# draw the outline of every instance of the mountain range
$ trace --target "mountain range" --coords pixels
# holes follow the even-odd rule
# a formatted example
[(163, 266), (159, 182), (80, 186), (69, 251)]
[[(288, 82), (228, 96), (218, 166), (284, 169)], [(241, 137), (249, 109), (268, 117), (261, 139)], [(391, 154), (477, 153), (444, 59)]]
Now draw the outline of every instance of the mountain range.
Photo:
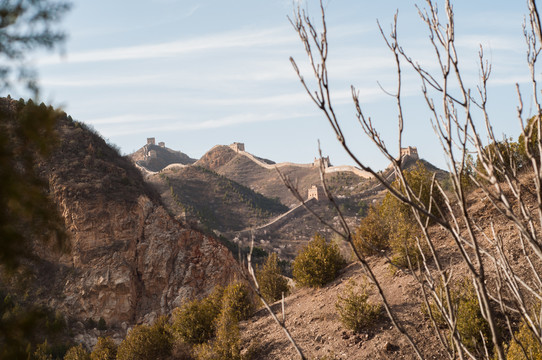
[[(48, 194), (58, 209), (69, 239), (69, 252), (59, 252), (51, 245), (36, 241), (33, 246), (35, 257), (28, 265), (33, 275), (24, 280), (27, 301), (38, 303), (65, 315), (71, 338), (92, 347), (100, 336), (112, 336), (118, 343), (135, 324), (150, 323), (191, 299), (206, 296), (215, 287), (243, 277), (234, 249), (246, 249), (253, 237), (259, 250), (277, 252), (284, 261), (291, 261), (299, 249), (317, 232), (331, 236), (329, 229), (319, 223), (284, 185), (280, 174), (291, 179), (310, 208), (332, 222), (338, 221), (334, 207), (322, 191), (320, 169), (324, 169), (326, 181), (347, 221), (355, 226), (367, 205), (383, 197), (383, 189), (366, 173), (349, 166), (331, 166), (328, 159), (319, 159), (307, 164), (277, 163), (246, 152), (243, 144), (217, 145), (197, 160), (151, 140), (135, 153), (123, 156), (92, 129), (62, 113), (57, 120), (55, 129), (60, 141), (50, 156), (39, 160), (35, 168), (48, 187)], [(16, 113), (20, 102), (0, 98), (0, 107), (6, 112)], [(97, 330), (92, 326), (100, 320), (107, 324), (106, 329)], [(6, 283), (7, 288), (21, 285)]]

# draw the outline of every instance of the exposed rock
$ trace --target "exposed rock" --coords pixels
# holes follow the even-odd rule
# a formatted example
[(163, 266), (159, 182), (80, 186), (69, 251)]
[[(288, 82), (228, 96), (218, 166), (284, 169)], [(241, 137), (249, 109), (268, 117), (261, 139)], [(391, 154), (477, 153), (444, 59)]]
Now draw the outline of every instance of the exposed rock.
[[(128, 159), (122, 157), (96, 134), (86, 129), (84, 125), (70, 120), (64, 117), (59, 120), (58, 128), (61, 144), (51, 157), (39, 165), (39, 171), (49, 181), (51, 194), (62, 214), (71, 242), (71, 252), (61, 254), (41, 245), (35, 249), (41, 260), (37, 278), (48, 304), (61, 311), (72, 321), (74, 330), (78, 331), (86, 320), (103, 318), (109, 327), (122, 331), (137, 323), (150, 322), (192, 298), (205, 296), (218, 284), (225, 284), (237, 276), (237, 264), (226, 248), (213, 239), (197, 231), (186, 228), (170, 216), (161, 204), (159, 197), (144, 181), (140, 173)], [(78, 339), (91, 346), (95, 336), (88, 331)]]

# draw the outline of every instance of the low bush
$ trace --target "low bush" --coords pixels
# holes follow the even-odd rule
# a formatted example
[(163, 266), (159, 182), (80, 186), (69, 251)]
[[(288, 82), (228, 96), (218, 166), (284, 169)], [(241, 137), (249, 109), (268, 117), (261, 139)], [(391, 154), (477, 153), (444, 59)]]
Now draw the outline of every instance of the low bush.
[(373, 255), (378, 254), (389, 247), (389, 228), (386, 223), (385, 219), (380, 212), (380, 206), (371, 206), (367, 212), (367, 214), (362, 220), (353, 237), (353, 241), (356, 248), (359, 251), (364, 255)]
[(282, 293), (286, 296), (289, 292), (288, 280), (283, 276), (282, 276), (279, 264), (277, 253), (273, 253), (268, 256), (263, 266), (257, 266), (256, 275), (260, 289), (261, 294), (267, 302), (271, 303), (282, 298)]
[(64, 360), (90, 360), (90, 354), (83, 348), (82, 344), (77, 345), (79, 346), (74, 346), (70, 348), (69, 348), (64, 357)]
[(317, 234), (306, 246), (301, 249), (293, 263), (293, 275), (296, 282), (303, 286), (316, 287), (320, 287), (335, 279), (339, 271), (344, 267), (345, 263), (336, 244), (331, 244), (321, 235)]
[(216, 322), (216, 337), (212, 340), (210, 342), (199, 345), (195, 348), (196, 359), (201, 360), (241, 360), (242, 358), (240, 353), (241, 347), (240, 333), (238, 324), (238, 320), (233, 312), (223, 309)]
[(133, 328), (118, 348), (117, 357), (118, 360), (129, 360), (168, 359), (172, 353), (173, 341), (173, 337), (166, 317), (160, 317), (152, 326), (144, 325), (139, 325)]
[(389, 242), (392, 253), (392, 261), (394, 265), (404, 268), (409, 268), (410, 265), (414, 268), (418, 268), (418, 265), (423, 261), (422, 254), (428, 254), (428, 248), (420, 228), (416, 222), (412, 219), (405, 218), (402, 214), (398, 214), (389, 236)]
[(224, 291), (222, 299), (222, 312), (225, 312), (232, 316), (236, 321), (247, 320), (251, 314), (254, 308), (252, 295), (247, 285), (239, 282), (235, 282), (228, 285)]
[(522, 321), (518, 331), (514, 335), (516, 340), (512, 339), (506, 350), (506, 360), (521, 360), (526, 359), (525, 352), (527, 355), (529, 360), (542, 360), (542, 347), (539, 341), (534, 334), (529, 328), (526, 323)]
[(219, 286), (215, 288), (210, 295), (200, 300), (194, 300), (179, 308), (174, 309), (172, 316), (172, 325), (173, 333), (185, 343), (193, 345), (202, 344), (216, 336), (216, 321), (221, 312), (226, 311), (238, 321), (247, 319), (251, 314), (254, 307), (253, 299), (248, 287), (244, 283), (236, 282), (227, 286), (225, 289)]
[[(469, 351), (481, 358), (485, 357), (484, 342), (488, 349), (492, 351), (491, 335), (489, 325), (486, 320), (482, 316), (477, 295), (475, 291), (474, 286), (470, 280), (465, 278), (454, 283), (450, 290), (450, 295), (453, 309), (455, 310), (456, 326), (457, 331), (462, 340), (462, 342)], [(437, 324), (443, 328), (447, 327), (445, 315), (437, 306), (433, 300), (430, 301), (431, 312)], [(444, 305), (444, 312), (449, 312), (443, 286), (439, 286), (437, 290), (440, 300)], [(429, 311), (425, 306), (422, 306), (422, 312), (428, 315)]]
[(221, 310), (224, 291), (223, 287), (216, 287), (210, 295), (201, 300), (194, 300), (186, 304), (179, 308), (174, 309), (172, 316), (172, 327), (175, 334), (188, 344), (200, 344), (206, 342), (214, 336), (215, 332), (214, 322)]
[(115, 360), (117, 356), (117, 346), (114, 342), (110, 337), (99, 337), (97, 343), (94, 347), (90, 355), (91, 360)]
[(338, 295), (338, 299), (335, 305), (339, 314), (340, 320), (345, 327), (355, 332), (360, 332), (374, 324), (382, 315), (382, 306), (379, 304), (373, 304), (368, 301), (369, 295), (368, 284), (365, 282), (358, 287), (354, 281), (350, 280), (343, 292)]

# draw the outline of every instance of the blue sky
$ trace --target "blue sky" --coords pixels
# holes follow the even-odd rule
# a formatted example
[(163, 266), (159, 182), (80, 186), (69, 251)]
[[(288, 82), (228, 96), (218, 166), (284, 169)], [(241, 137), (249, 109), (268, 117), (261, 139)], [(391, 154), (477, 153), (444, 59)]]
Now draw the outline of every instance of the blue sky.
[[(329, 126), (304, 92), (288, 60), (292, 55), (304, 70), (307, 64), (301, 43), (287, 19), (293, 8), (292, 0), (114, 0), (78, 0), (62, 23), (69, 37), (65, 45), (65, 55), (51, 54), (36, 56), (34, 62), (39, 72), (42, 100), (62, 107), (75, 119), (91, 124), (105, 137), (128, 153), (141, 148), (148, 136), (166, 142), (166, 146), (198, 158), (214, 145), (244, 142), (248, 152), (277, 161), (310, 162), (317, 154), (317, 140), (333, 164), (352, 164), (336, 142)], [(377, 18), (387, 32), (396, 9), (399, 9), (399, 35), (407, 52), (431, 69), (436, 69), (425, 29), (412, 2), (403, 0), (325, 0), (330, 43), (329, 74), (336, 108), (347, 132), (347, 139), (363, 161), (377, 169), (383, 168), (388, 164), (362, 133), (356, 121), (350, 95), (350, 84), (359, 88), (363, 105), (391, 147), (395, 146), (397, 114), (393, 99), (383, 93), (377, 82), (390, 91), (396, 87), (394, 64), (377, 28)], [(478, 0), (455, 2), (457, 45), (462, 56), (461, 65), (472, 87), (477, 84), (477, 45), (482, 43), (494, 69), (490, 83), (490, 109), (496, 132), (517, 138), (519, 127), (516, 115), (515, 81), (528, 93), (528, 73), (525, 63), (525, 47), (521, 26), (526, 9), (524, 1), (498, 1)], [(420, 95), (420, 84), (413, 72), (405, 71), (403, 80), (406, 123), (404, 145), (417, 146), (422, 157), (441, 167), (445, 165)], [(319, 19), (319, 9), (315, 0), (300, 2), (315, 19)], [(523, 99), (528, 112), (530, 98)]]

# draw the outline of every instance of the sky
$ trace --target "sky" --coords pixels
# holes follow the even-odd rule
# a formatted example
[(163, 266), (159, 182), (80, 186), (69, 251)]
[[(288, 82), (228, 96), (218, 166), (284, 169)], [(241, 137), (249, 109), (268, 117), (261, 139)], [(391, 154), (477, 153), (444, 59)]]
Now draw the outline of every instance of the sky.
[[(301, 5), (319, 25), (320, 11), (317, 1), (265, 0), (77, 0), (60, 25), (69, 36), (61, 52), (35, 55), (31, 62), (38, 69), (41, 100), (62, 108), (75, 119), (91, 125), (126, 154), (141, 148), (149, 136), (165, 142), (168, 147), (198, 158), (215, 145), (243, 142), (248, 152), (278, 162), (310, 163), (318, 154), (318, 143), (334, 165), (354, 164), (338, 143), (329, 125), (303, 89), (289, 61), (291, 55), (309, 79), (307, 58), (300, 40), (288, 20), (296, 3)], [(362, 108), (373, 120), (389, 147), (397, 153), (397, 110), (394, 99), (382, 90), (393, 92), (398, 84), (394, 61), (380, 34), (377, 19), (387, 34), (397, 10), (399, 39), (407, 52), (430, 70), (436, 70), (436, 63), (428, 38), (428, 31), (420, 19), (413, 1), (399, 0), (324, 0), (329, 38), (329, 75), (333, 103), (346, 134), (346, 140), (364, 163), (378, 170), (389, 164), (363, 133), (357, 121), (350, 91), (351, 84), (359, 90)], [(526, 5), (523, 1), (493, 0), (462, 1), (455, 1), (457, 47), (461, 60), (460, 64), (468, 85), (474, 88), (478, 83), (478, 50), (481, 43), (492, 66), (489, 95), (490, 115), (497, 134), (517, 138), (520, 128), (516, 113), (517, 99), (515, 83), (527, 94), (529, 74), (525, 62), (526, 49), (522, 29)], [(419, 78), (405, 66), (402, 85), (405, 122), (403, 146), (416, 146), (421, 157), (442, 168), (446, 167), (440, 146), (431, 127), (430, 116), (422, 99)], [(526, 114), (532, 111), (532, 99), (527, 95), (524, 100)], [(420, 8), (425, 6), (424, 1), (418, 1)]]

